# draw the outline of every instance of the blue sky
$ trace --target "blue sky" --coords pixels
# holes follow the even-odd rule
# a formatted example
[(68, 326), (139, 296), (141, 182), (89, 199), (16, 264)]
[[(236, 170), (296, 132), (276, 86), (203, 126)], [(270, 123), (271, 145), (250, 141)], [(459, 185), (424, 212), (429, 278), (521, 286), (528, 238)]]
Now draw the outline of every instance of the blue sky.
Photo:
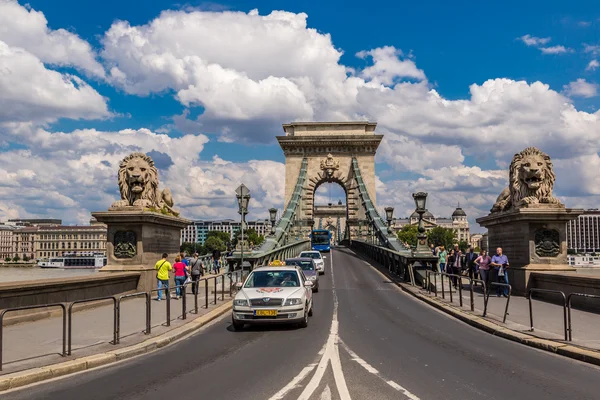
[[(256, 217), (263, 217), (270, 204), (282, 208), (283, 184), (263, 183), (281, 167), (284, 157), (273, 137), (281, 132), (281, 124), (294, 119), (346, 119), (367, 118), (379, 122), (378, 132), (387, 135), (377, 158), (379, 206), (394, 205), (401, 217), (413, 208), (410, 193), (418, 188), (430, 191), (430, 208), (435, 215), (448, 216), (459, 201), (472, 221), (486, 212), (506, 181), (506, 167), (512, 155), (530, 144), (541, 147), (557, 160), (557, 194), (571, 206), (593, 207), (596, 202), (598, 176), (587, 176), (590, 165), (600, 166), (597, 147), (599, 126), (600, 3), (585, 1), (420, 2), (360, 2), (258, 1), (216, 2), (116, 1), (35, 0), (18, 4), (0, 0), (18, 22), (0, 35), (11, 57), (24, 57), (20, 49), (43, 64), (44, 72), (79, 79), (95, 93), (83, 93), (79, 87), (54, 97), (68, 99), (51, 106), (32, 98), (0, 96), (0, 104), (18, 104), (23, 117), (0, 116), (0, 137), (7, 162), (0, 185), (0, 217), (56, 215), (71, 223), (83, 221), (94, 207), (105, 208), (116, 193), (110, 170), (92, 163), (117, 159), (133, 146), (122, 131), (135, 131), (145, 151), (164, 151), (172, 160), (163, 180), (182, 198), (181, 205), (191, 218), (218, 218), (234, 215), (233, 200), (220, 197), (241, 179), (256, 183)], [(90, 167), (96, 179), (82, 184), (106, 194), (90, 200), (70, 190), (69, 181), (56, 185), (43, 173), (61, 174), (61, 159), (69, 165)], [(49, 197), (30, 204), (8, 194), (17, 185), (28, 190), (32, 198)], [(81, 147), (62, 143), (64, 153), (56, 150), (57, 132), (79, 140)], [(258, 89), (254, 95), (227, 97), (237, 87)], [(215, 85), (228, 72), (236, 74), (236, 86)], [(323, 188), (323, 198), (340, 197), (340, 188)], [(217, 20), (238, 34), (230, 37), (210, 20)], [(37, 161), (27, 169), (17, 160), (35, 156)], [(165, 30), (166, 10), (173, 10), (169, 17), (177, 28)], [(275, 18), (277, 29), (262, 30)], [(40, 131), (50, 138), (39, 147)], [(39, 94), (34, 83), (21, 82)], [(586, 150), (575, 149), (580, 138)], [(223, 173), (223, 162), (234, 172)], [(33, 15), (46, 17), (47, 26)]]

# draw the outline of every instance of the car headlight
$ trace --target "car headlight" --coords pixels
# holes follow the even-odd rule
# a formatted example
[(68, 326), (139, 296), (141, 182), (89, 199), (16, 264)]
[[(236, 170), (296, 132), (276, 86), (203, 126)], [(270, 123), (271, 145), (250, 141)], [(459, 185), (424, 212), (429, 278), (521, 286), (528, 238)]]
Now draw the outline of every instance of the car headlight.
[(312, 281), (313, 281), (317, 279), (317, 277), (315, 276), (311, 276), (307, 278)]
[(285, 306), (289, 306), (302, 304), (302, 299), (300, 298), (290, 298), (286, 300), (285, 305)]
[(234, 300), (234, 306), (248, 306), (248, 301), (245, 299), (238, 299)]

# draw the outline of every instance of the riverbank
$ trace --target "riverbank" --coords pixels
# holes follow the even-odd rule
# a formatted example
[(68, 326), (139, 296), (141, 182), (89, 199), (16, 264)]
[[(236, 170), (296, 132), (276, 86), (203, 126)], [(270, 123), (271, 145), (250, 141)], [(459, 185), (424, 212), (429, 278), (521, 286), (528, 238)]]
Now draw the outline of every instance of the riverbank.
[(34, 264), (34, 265), (27, 267), (16, 266), (13, 264), (0, 265), (0, 283), (21, 281), (42, 280), (54, 278), (59, 278), (91, 275), (99, 272), (97, 269), (72, 269), (50, 268), (41, 268)]
[(34, 262), (26, 262), (28, 263), (22, 262), (4, 262), (0, 263), (0, 268), (5, 267), (25, 268), (26, 267), (36, 267), (38, 263)]

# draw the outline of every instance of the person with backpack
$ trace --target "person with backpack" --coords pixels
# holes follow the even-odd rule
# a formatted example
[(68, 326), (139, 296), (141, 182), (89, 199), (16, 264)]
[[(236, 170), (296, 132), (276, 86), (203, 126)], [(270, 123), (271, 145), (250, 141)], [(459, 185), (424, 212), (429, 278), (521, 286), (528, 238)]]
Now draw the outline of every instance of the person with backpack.
[(196, 296), (198, 289), (199, 278), (203, 275), (204, 267), (203, 263), (198, 257), (198, 253), (195, 253), (192, 260), (191, 260), (189, 268), (191, 273), (192, 285), (192, 293)]
[(219, 249), (214, 249), (212, 255), (214, 266), (214, 273), (217, 274), (220, 272), (220, 263), (221, 253)]
[(162, 300), (162, 292), (164, 291), (159, 289), (165, 288), (165, 296), (169, 296), (169, 273), (172, 269), (171, 264), (167, 260), (168, 256), (167, 252), (162, 254), (162, 259), (158, 261), (155, 265), (155, 269), (157, 272), (157, 285), (158, 289), (156, 301)]

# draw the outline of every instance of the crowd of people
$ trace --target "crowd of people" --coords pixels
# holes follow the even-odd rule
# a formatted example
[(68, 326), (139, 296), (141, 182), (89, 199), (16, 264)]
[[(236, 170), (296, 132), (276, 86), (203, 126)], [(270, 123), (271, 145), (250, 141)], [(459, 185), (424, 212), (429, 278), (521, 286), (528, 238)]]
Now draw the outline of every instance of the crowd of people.
[[(498, 297), (502, 296), (507, 297), (509, 292), (508, 287), (500, 284), (509, 285), (508, 271), (509, 265), (508, 259), (500, 247), (496, 249), (496, 254), (492, 256), (488, 255), (486, 250), (482, 250), (479, 254), (475, 253), (474, 248), (470, 247), (466, 253), (461, 252), (457, 243), (452, 249), (448, 250), (442, 245), (435, 247), (432, 243), (431, 248), (432, 253), (438, 258), (438, 272), (452, 274), (451, 279), (455, 288), (460, 283), (458, 276), (463, 275), (485, 282), (485, 287), (489, 289), (494, 282), (499, 284), (496, 287)], [(475, 280), (474, 285), (478, 284)]]
[(161, 258), (155, 265), (158, 292), (155, 300), (160, 301), (163, 299), (163, 292), (170, 293), (169, 288), (169, 280), (172, 273), (175, 284), (175, 295), (170, 297), (174, 299), (180, 299), (183, 295), (183, 286), (190, 283), (194, 296), (198, 290), (199, 279), (207, 272), (210, 273), (219, 274), (222, 266), (221, 253), (218, 249), (213, 251), (209, 266), (205, 266), (197, 252), (191, 258), (186, 256), (186, 254), (182, 252), (174, 258), (173, 265), (168, 260), (168, 253), (163, 253)]

